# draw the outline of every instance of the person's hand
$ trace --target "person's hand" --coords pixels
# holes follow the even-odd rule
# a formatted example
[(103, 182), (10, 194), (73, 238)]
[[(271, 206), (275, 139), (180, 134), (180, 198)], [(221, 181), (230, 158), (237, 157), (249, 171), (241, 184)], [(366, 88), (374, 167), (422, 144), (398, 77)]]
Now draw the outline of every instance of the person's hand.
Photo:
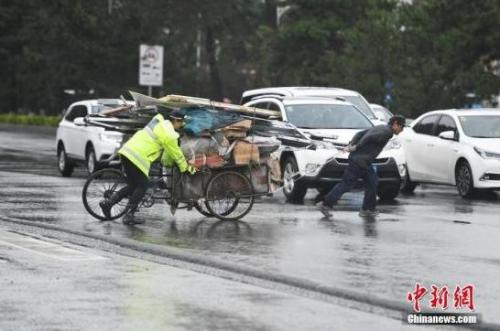
[(197, 168), (191, 165), (188, 165), (186, 171), (187, 172), (191, 175), (194, 175), (198, 170)]
[(351, 144), (347, 145), (346, 147), (344, 147), (343, 151), (347, 153), (348, 153), (352, 152), (356, 150), (356, 145), (352, 145)]

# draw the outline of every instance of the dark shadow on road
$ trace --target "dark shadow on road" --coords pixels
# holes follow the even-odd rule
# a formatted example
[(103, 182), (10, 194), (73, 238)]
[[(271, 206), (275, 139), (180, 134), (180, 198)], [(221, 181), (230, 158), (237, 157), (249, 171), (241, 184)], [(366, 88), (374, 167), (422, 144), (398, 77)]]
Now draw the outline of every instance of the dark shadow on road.
[[(237, 220), (219, 220), (214, 223), (210, 224), (210, 219), (206, 218), (199, 221), (191, 228), (189, 232), (191, 235), (199, 237), (200, 235), (210, 239), (212, 239), (216, 237), (220, 237), (225, 239), (229, 238), (234, 240), (243, 237), (251, 237), (253, 233), (251, 226), (247, 223), (243, 221)], [(202, 227), (209, 225), (206, 230)]]

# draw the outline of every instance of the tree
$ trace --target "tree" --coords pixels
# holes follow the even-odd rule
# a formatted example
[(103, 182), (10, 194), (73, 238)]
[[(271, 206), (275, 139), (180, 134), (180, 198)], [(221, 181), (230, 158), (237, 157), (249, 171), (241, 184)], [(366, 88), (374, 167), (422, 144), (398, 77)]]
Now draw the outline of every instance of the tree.
[(441, 0), (428, 0), (401, 6), (399, 13), (400, 26), (404, 27), (400, 52), (403, 62), (400, 68), (397, 93), (401, 104), (405, 104), (412, 114), (416, 115), (428, 110), (442, 108), (463, 107), (466, 102), (466, 94), (473, 91), (482, 99), (489, 99), (491, 95), (499, 92), (500, 82), (491, 69), (492, 61), (499, 58), (499, 41), (500, 2), (487, 0), (479, 2), (457, 1), (453, 3)]

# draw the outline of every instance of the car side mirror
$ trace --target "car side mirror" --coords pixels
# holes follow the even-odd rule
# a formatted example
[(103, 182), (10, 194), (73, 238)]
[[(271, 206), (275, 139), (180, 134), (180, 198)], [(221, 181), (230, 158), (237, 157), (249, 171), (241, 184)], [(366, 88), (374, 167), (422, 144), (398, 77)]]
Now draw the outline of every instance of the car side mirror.
[(84, 117), (79, 117), (74, 119), (73, 123), (78, 126), (86, 126), (87, 124)]
[(439, 136), (440, 138), (446, 140), (458, 140), (454, 131), (444, 131), (439, 134)]

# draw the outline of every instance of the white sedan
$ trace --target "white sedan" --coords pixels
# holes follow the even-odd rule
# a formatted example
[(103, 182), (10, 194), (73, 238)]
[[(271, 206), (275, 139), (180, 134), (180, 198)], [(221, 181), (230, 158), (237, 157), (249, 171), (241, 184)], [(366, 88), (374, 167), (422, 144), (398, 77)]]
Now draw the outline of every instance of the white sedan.
[(456, 185), (459, 194), (463, 197), (472, 197), (476, 189), (500, 189), (500, 109), (481, 109), (459, 110), (451, 109), (428, 112), (416, 119), (411, 126), (403, 131), (401, 138), (406, 157), (408, 178), (403, 191), (412, 192), (418, 183), (431, 183)]

